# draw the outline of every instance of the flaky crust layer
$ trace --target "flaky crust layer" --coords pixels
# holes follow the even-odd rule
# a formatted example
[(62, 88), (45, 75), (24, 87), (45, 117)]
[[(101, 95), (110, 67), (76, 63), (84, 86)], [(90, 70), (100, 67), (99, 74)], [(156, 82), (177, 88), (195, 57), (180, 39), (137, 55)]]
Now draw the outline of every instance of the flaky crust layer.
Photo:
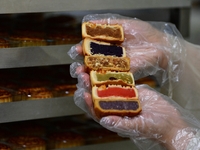
[(89, 22), (84, 22), (82, 25), (82, 37), (85, 38), (89, 38), (101, 41), (104, 41), (112, 43), (122, 43), (124, 40), (124, 34), (122, 26), (117, 24), (113, 25), (104, 24), (100, 24)]

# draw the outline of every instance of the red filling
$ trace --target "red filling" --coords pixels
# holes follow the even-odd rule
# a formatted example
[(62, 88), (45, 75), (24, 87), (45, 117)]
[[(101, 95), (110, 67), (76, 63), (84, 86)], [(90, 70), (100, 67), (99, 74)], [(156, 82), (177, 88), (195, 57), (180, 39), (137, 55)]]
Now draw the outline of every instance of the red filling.
[(137, 96), (136, 95), (135, 90), (130, 88), (113, 87), (108, 87), (105, 89), (103, 89), (99, 90), (98, 88), (97, 93), (99, 97), (102, 97), (116, 96), (125, 97), (131, 97), (129, 98)]

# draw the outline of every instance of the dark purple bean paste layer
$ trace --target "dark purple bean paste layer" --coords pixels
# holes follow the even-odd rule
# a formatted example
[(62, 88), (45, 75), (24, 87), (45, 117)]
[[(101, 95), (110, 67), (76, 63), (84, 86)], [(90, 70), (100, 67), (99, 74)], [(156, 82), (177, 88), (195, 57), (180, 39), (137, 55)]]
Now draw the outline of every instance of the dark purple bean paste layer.
[(90, 44), (91, 49), (91, 53), (94, 55), (95, 54), (103, 54), (107, 56), (110, 55), (120, 57), (124, 56), (123, 55), (123, 51), (122, 47), (113, 45), (102, 45), (92, 42)]
[(109, 109), (118, 110), (137, 110), (139, 107), (139, 105), (137, 101), (99, 101), (99, 104), (102, 109), (109, 110), (107, 109), (111, 110)]

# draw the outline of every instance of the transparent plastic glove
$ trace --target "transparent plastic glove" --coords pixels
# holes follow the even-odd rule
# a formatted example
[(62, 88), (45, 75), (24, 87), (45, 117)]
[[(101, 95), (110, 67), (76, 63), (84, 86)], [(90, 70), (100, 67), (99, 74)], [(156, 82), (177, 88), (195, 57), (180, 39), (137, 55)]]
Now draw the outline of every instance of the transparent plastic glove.
[(161, 150), (165, 149), (172, 150), (196, 150), (200, 148), (200, 131), (199, 133), (200, 126), (200, 122), (194, 118), (194, 116), (181, 107), (174, 101), (168, 97), (159, 93), (153, 89), (146, 85), (141, 85), (137, 86), (140, 101), (141, 101), (142, 112), (138, 116), (131, 118), (127, 117), (111, 116), (104, 117), (100, 119), (96, 117), (93, 108), (93, 104), (92, 100), (91, 95), (87, 90), (87, 82), (89, 82), (87, 74), (82, 73), (79, 77), (86, 84), (80, 84), (84, 87), (78, 89), (75, 94), (75, 103), (86, 112), (95, 120), (101, 124), (104, 127), (111, 131), (115, 132), (124, 137), (128, 137), (136, 144), (139, 149), (144, 150)]
[(98, 23), (117, 24), (121, 24), (124, 29), (125, 39), (122, 44), (126, 49), (127, 55), (131, 60), (131, 70), (136, 80), (145, 76), (152, 75), (159, 75), (158, 81), (162, 84), (169, 79), (173, 82), (179, 80), (179, 75), (182, 70), (182, 66), (180, 62), (185, 56), (185, 44), (180, 33), (173, 24), (161, 22), (146, 22), (139, 20), (135, 18), (130, 18), (122, 16), (115, 14), (91, 14), (83, 17), (83, 22), (92, 21)]
[[(122, 16), (110, 14), (104, 14), (102, 15), (90, 15), (85, 17), (82, 21), (90, 21), (92, 20), (99, 23), (117, 23), (122, 24), (125, 28), (125, 41), (121, 44), (126, 48), (127, 52), (127, 56), (131, 58), (131, 71), (133, 72), (135, 79), (143, 77), (143, 76), (156, 74), (161, 72), (160, 81), (161, 85), (167, 81), (173, 82), (179, 80), (179, 76), (183, 68), (181, 63), (185, 56), (185, 50), (184, 43), (178, 31), (173, 25), (164, 23), (152, 22), (148, 23), (135, 19), (131, 18), (127, 18)], [(86, 112), (91, 115), (92, 118), (104, 125), (102, 121), (95, 117), (93, 110), (91, 98), (91, 87), (88, 74), (84, 72), (83, 58), (82, 53), (81, 45), (79, 44), (72, 47), (68, 53), (70, 57), (78, 61), (71, 65), (70, 72), (73, 77), (78, 77), (78, 89), (75, 93), (74, 99), (76, 104)], [(135, 142), (137, 140), (136, 144), (141, 146), (140, 149), (149, 147), (144, 144), (143, 140), (144, 138), (145, 143), (149, 144), (149, 141), (146, 139), (151, 139), (155, 136), (143, 134), (140, 138), (136, 138), (137, 136), (133, 135), (132, 138)], [(119, 132), (115, 130), (105, 126), (107, 128), (116, 132), (120, 134), (125, 134), (131, 137), (125, 132)], [(158, 138), (157, 137), (157, 141), (163, 141)], [(105, 17), (107, 19), (98, 20)], [(194, 130), (196, 131), (196, 127)]]
[[(200, 60), (200, 46), (195, 45), (188, 42), (184, 40), (179, 32), (173, 24), (162, 22), (145, 22), (135, 18), (131, 18), (122, 16), (115, 14), (92, 14), (84, 17), (83, 22), (87, 21), (91, 21), (101, 23), (115, 24), (117, 23), (123, 25), (125, 32), (125, 41), (121, 44), (126, 48), (127, 56), (131, 58), (131, 70), (134, 75), (135, 80), (150, 75), (155, 75), (160, 84), (162, 88), (162, 92), (169, 96), (179, 104), (186, 109), (190, 111), (200, 120), (200, 89), (200, 66), (199, 68)], [(77, 47), (76, 49), (80, 51)]]
[[(168, 97), (161, 94), (151, 88), (144, 85), (137, 86), (139, 94), (139, 98), (143, 109), (141, 114), (136, 117), (132, 118), (123, 118), (116, 116), (111, 116), (105, 117), (100, 120), (100, 124), (106, 128), (110, 130), (130, 137), (140, 149), (145, 149), (143, 150), (151, 149), (155, 149), (156, 144), (150, 146), (147, 140), (153, 140), (162, 145), (168, 149), (185, 150), (188, 144), (195, 136), (199, 129), (200, 123), (189, 113)], [(199, 149), (198, 145), (196, 145), (195, 149)]]
[(155, 150), (172, 149), (180, 150), (184, 149), (193, 150), (200, 148), (200, 134), (199, 129), (200, 123), (189, 113), (181, 107), (174, 101), (168, 97), (161, 94), (147, 86), (143, 85), (137, 86), (140, 102), (141, 100), (142, 113), (137, 116), (133, 118), (112, 116), (105, 117), (100, 119), (96, 117), (93, 108), (93, 104), (91, 95), (90, 91), (91, 91), (90, 79), (88, 74), (83, 72), (82, 66), (77, 67), (77, 72), (79, 72), (78, 79), (78, 89), (75, 93), (74, 98), (76, 105), (82, 109), (94, 119), (107, 129), (117, 133), (122, 136), (128, 137), (136, 144), (139, 149), (144, 150)]
[[(172, 92), (173, 100), (174, 100), (183, 107), (191, 112), (200, 120), (200, 74), (200, 65), (199, 67), (200, 61), (200, 46), (199, 46), (186, 42), (186, 57), (182, 62), (185, 67), (184, 68), (186, 69), (183, 69), (181, 74), (180, 81), (176, 83), (174, 82), (172, 85), (173, 89)], [(165, 90), (167, 89), (166, 87)]]
[[(172, 83), (179, 81), (179, 79), (184, 68), (182, 61), (185, 60), (186, 52), (185, 46), (185, 42), (179, 32), (173, 24), (162, 22), (146, 22), (135, 18), (131, 18), (123, 16), (116, 14), (92, 14), (84, 17), (82, 22), (88, 21), (92, 21), (97, 23), (120, 24), (124, 27), (125, 40), (122, 44), (126, 49), (127, 55), (130, 59), (130, 70), (134, 75), (135, 80), (150, 75), (156, 76), (160, 86), (167, 87), (166, 94), (170, 96), (172, 95)], [(76, 71), (76, 67), (83, 65), (83, 58), (82, 53), (81, 42), (71, 48), (68, 53), (72, 59), (77, 61), (71, 65), (71, 73), (72, 77), (77, 77)], [(84, 67), (81, 68), (84, 69)]]

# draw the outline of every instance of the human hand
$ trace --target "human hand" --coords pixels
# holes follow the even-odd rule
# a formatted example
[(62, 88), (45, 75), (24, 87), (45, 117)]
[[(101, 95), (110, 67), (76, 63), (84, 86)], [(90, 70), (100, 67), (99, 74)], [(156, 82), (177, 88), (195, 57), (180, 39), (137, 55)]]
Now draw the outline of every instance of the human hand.
[[(96, 15), (93, 19), (86, 17), (84, 21), (90, 20), (94, 21), (98, 23), (109, 23), (113, 24), (117, 23), (123, 25), (125, 34), (125, 40), (122, 44), (126, 49), (127, 55), (131, 60), (131, 70), (134, 75), (134, 78), (137, 79), (147, 75), (153, 75), (158, 72), (162, 71), (161, 83), (164, 83), (168, 78), (168, 71), (172, 74), (171, 80), (177, 80), (180, 70), (179, 65), (179, 61), (184, 57), (180, 57), (180, 55), (184, 54), (184, 47), (182, 47), (182, 42), (180, 39), (179, 34), (174, 26), (170, 24), (160, 23), (149, 23), (134, 19), (114, 15), (110, 20), (107, 16), (105, 20), (100, 17), (100, 21)], [(115, 128), (109, 125), (109, 121), (104, 118), (100, 120), (96, 117), (93, 109), (93, 105), (91, 95), (91, 87), (89, 75), (85, 71), (82, 61), (83, 60), (81, 43), (72, 47), (68, 54), (74, 59), (80, 61), (79, 63), (75, 62), (70, 66), (71, 70), (70, 70), (72, 77), (78, 77), (78, 89), (75, 93), (74, 97), (76, 105), (77, 105), (90, 115), (94, 119), (102, 124), (103, 126), (120, 134), (121, 129)], [(173, 133), (176, 133), (181, 130), (186, 128), (187, 124), (181, 118), (175, 110), (176, 117), (175, 115), (174, 119), (170, 117), (166, 119), (179, 120), (181, 125), (167, 133), (163, 130), (173, 124), (169, 123), (166, 123), (163, 116), (157, 116), (153, 118), (156, 122), (156, 119), (161, 119), (159, 124), (165, 124), (165, 128), (160, 129), (158, 134), (155, 133), (159, 125), (153, 124), (150, 120), (145, 123), (146, 126), (139, 128), (138, 132), (138, 136), (128, 134), (130, 130), (127, 127), (127, 132), (122, 132), (123, 134), (126, 133), (128, 136), (136, 138), (139, 137), (152, 139), (158, 137), (163, 136), (165, 138), (157, 138), (158, 141), (163, 141), (169, 137), (174, 137)], [(111, 121), (115, 121), (123, 123), (128, 118), (122, 118), (115, 116), (107, 116), (112, 118)], [(140, 117), (148, 118), (148, 114)], [(148, 124), (150, 130), (143, 130), (148, 128)], [(166, 138), (162, 135), (166, 134)], [(143, 108), (143, 104), (141, 107)], [(154, 110), (152, 107), (152, 111)], [(140, 96), (140, 89), (139, 94)]]
[[(186, 111), (181, 107), (174, 101), (168, 97), (159, 93), (153, 89), (146, 85), (137, 86), (139, 97), (142, 109), (142, 112), (138, 115), (134, 117), (109, 116), (101, 118), (97, 118), (94, 111), (92, 98), (90, 93), (87, 92), (87, 88), (80, 88), (76, 91), (75, 96), (75, 102), (77, 106), (78, 106), (88, 113), (92, 118), (98, 122), (107, 129), (117, 133), (122, 136), (131, 138), (137, 146), (143, 149), (156, 149), (154, 148), (160, 144), (162, 150), (164, 145), (164, 147), (170, 150), (180, 150), (185, 149), (190, 141), (191, 140), (196, 138), (195, 136), (199, 129), (200, 124), (191, 114)], [(87, 74), (82, 74), (82, 81), (89, 82)], [(149, 148), (149, 143), (153, 141), (155, 143)]]
[(152, 144), (159, 143), (168, 149), (176, 150), (184, 149), (190, 141), (191, 139), (195, 139), (195, 134), (198, 132), (200, 123), (189, 113), (181, 107), (174, 101), (168, 97), (159, 93), (146, 85), (140, 85), (135, 87), (138, 89), (139, 99), (141, 104), (142, 112), (138, 115), (134, 117), (129, 117), (109, 116), (101, 118), (97, 118), (94, 111), (93, 106), (93, 102), (90, 91), (90, 87), (86, 86), (90, 84), (90, 82), (88, 74), (82, 72), (79, 78), (79, 82), (83, 82), (79, 86), (78, 90), (75, 93), (74, 98), (76, 105), (85, 111), (92, 118), (98, 122), (104, 127), (110, 130), (119, 134), (119, 135), (131, 138), (138, 147), (145, 149), (155, 149), (155, 147), (151, 145), (151, 148), (148, 147), (151, 140), (155, 142)]
[[(189, 142), (194, 136), (197, 132), (199, 128), (199, 123), (195, 118), (176, 103), (173, 100), (166, 96), (145, 85), (137, 86), (139, 97), (141, 103), (142, 111), (138, 116), (132, 118), (126, 117), (123, 118), (118, 116), (108, 116), (103, 118), (99, 121), (101, 125), (110, 130), (116, 132), (121, 135), (129, 137), (137, 144), (144, 141), (139, 147), (144, 147), (142, 148), (146, 149), (150, 147), (145, 147), (147, 142), (145, 140), (151, 140), (155, 141), (159, 143), (168, 149), (172, 150), (176, 149), (177, 150), (181, 150), (186, 148)], [(92, 108), (91, 102), (87, 102), (91, 100), (88, 96), (85, 100), (90, 108)]]
[[(184, 57), (184, 44), (182, 38), (180, 34), (174, 25), (165, 23), (153, 22), (145, 22), (134, 18), (130, 18), (114, 14), (103, 14), (99, 15), (97, 14), (95, 15), (88, 15), (83, 18), (83, 22), (88, 21), (105, 24), (105, 23), (112, 24), (121, 24), (124, 29), (124, 34), (125, 39), (122, 45), (126, 48), (127, 55), (130, 59), (130, 71), (133, 73), (136, 80), (145, 76), (152, 75), (158, 75), (159, 77), (158, 79), (161, 84), (165, 83), (169, 77), (169, 71), (170, 73), (170, 79), (177, 82), (181, 68), (180, 62)], [(81, 43), (71, 48), (70, 54), (72, 58), (78, 58), (75, 56), (81, 56), (76, 53), (82, 53)]]

